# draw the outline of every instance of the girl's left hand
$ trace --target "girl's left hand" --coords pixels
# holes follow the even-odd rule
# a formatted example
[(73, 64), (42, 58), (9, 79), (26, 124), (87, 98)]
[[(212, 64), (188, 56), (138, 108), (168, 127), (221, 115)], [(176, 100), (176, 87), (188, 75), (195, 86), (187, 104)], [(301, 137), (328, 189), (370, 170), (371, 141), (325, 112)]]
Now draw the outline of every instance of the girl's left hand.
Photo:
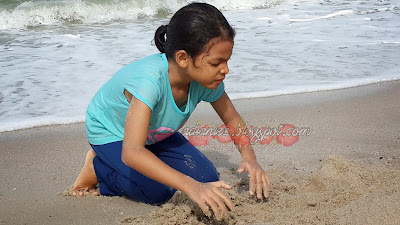
[(250, 195), (254, 195), (255, 191), (257, 194), (257, 198), (262, 199), (264, 193), (264, 197), (267, 198), (269, 197), (270, 183), (269, 179), (266, 173), (263, 169), (257, 162), (255, 159), (253, 160), (242, 160), (237, 171), (241, 173), (244, 171), (248, 172), (249, 174), (250, 179), (249, 184), (250, 188), (249, 189)]

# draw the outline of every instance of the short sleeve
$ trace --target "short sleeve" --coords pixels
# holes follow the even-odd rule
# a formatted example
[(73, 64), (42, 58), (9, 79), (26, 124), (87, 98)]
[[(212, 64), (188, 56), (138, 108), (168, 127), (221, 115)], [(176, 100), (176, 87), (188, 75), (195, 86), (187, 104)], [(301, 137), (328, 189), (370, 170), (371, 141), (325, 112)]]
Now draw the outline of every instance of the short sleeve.
[(222, 95), (224, 91), (224, 84), (223, 82), (215, 89), (210, 89), (204, 88), (204, 92), (202, 96), (202, 100), (206, 101), (207, 102), (213, 102), (219, 99)]
[(139, 77), (136, 77), (134, 81), (130, 82), (125, 88), (127, 90), (134, 96), (138, 99), (144, 103), (149, 106), (149, 108), (153, 111), (154, 107), (160, 99), (161, 94), (160, 93), (160, 89), (156, 82), (150, 78), (148, 77), (143, 76)]

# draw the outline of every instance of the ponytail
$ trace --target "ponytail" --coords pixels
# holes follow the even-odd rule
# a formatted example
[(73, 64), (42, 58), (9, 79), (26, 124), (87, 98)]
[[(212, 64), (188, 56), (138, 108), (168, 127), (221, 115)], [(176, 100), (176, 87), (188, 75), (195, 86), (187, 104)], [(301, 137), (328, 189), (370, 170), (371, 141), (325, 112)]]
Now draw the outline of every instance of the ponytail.
[(168, 25), (162, 25), (156, 30), (154, 38), (154, 41), (157, 48), (161, 53), (165, 53), (166, 52), (165, 49), (166, 37), (167, 29)]

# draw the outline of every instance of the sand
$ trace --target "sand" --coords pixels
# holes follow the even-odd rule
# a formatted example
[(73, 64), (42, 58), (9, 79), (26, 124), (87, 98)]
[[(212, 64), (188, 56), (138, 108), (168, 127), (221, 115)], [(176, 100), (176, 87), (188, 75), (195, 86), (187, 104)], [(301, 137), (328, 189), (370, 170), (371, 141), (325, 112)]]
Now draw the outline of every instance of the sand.
[[(230, 196), (235, 206), (235, 212), (230, 212), (228, 218), (220, 222), (203, 216), (199, 208), (182, 193), (178, 192), (169, 202), (161, 206), (151, 206), (121, 197), (89, 197), (73, 198), (62, 194), (72, 184), (83, 163), (85, 154), (89, 147), (85, 138), (84, 124), (77, 124), (41, 127), (11, 132), (0, 133), (0, 172), (2, 180), (0, 187), (0, 224), (400, 224), (400, 101), (400, 81), (375, 84), (347, 89), (264, 98), (235, 100), (235, 105), (248, 124), (256, 127), (269, 126), (276, 126), (282, 123), (291, 124), (297, 127), (309, 128), (312, 132), (307, 136), (300, 136), (297, 142), (287, 147), (273, 142), (267, 145), (256, 145), (255, 149), (259, 162), (266, 170), (272, 182), (272, 189), (269, 200), (260, 201), (250, 197), (248, 193), (248, 176), (235, 172), (241, 157), (232, 144), (222, 144), (213, 138), (207, 146), (199, 147), (203, 152), (215, 164), (223, 179), (232, 185), (234, 189), (224, 192)], [(200, 104), (191, 118), (185, 126), (194, 126), (197, 122), (210, 125), (220, 125), (218, 117), (208, 104)]]
[[(400, 177), (399, 171), (391, 170), (381, 166), (373, 167), (364, 166), (340, 157), (330, 157), (321, 161), (321, 165), (314, 173), (304, 177), (299, 177), (293, 172), (287, 172), (281, 169), (269, 171), (274, 185), (271, 196), (266, 202), (248, 196), (248, 179), (237, 179), (232, 171), (222, 171), (223, 178), (233, 183), (233, 190), (225, 191), (231, 198), (236, 208), (235, 212), (231, 212), (229, 217), (220, 222), (203, 215), (200, 209), (182, 193), (178, 193), (166, 204), (160, 209), (151, 213), (149, 218), (141, 217), (126, 218), (123, 223), (152, 224), (257, 224), (261, 223), (274, 224), (337, 224), (341, 223), (376, 224), (388, 224), (398, 222), (398, 216), (400, 203), (399, 186), (398, 181)], [(393, 210), (385, 208), (386, 202), (381, 202), (383, 199), (390, 202)], [(371, 215), (372, 210), (377, 211)]]

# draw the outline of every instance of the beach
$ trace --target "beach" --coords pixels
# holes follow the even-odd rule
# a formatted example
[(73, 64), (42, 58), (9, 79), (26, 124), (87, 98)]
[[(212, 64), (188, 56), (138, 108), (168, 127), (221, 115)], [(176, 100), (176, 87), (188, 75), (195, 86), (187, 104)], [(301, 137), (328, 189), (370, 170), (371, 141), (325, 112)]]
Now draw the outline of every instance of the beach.
[[(228, 218), (219, 224), (398, 224), (400, 220), (400, 81), (391, 81), (344, 89), (285, 95), (271, 97), (233, 100), (234, 105), (248, 124), (257, 127), (269, 126), (273, 127), (284, 123), (311, 130), (308, 135), (299, 136), (299, 140), (290, 146), (279, 145), (275, 140), (268, 144), (254, 146), (259, 162), (267, 172), (272, 183), (269, 201), (258, 201), (248, 196), (247, 176), (236, 172), (240, 159), (240, 155), (231, 143), (223, 144), (212, 138), (208, 145), (198, 147), (214, 164), (220, 173), (222, 178), (233, 186), (232, 190), (226, 192), (235, 204), (235, 212), (231, 212)], [(72, 185), (83, 164), (85, 154), (90, 147), (87, 142), (83, 123), (62, 125), (54, 125), (0, 133), (1, 166), (0, 171), (2, 181), (0, 187), (0, 224), (186, 224), (218, 224), (215, 220), (202, 216), (197, 207), (183, 194), (178, 192), (169, 202), (161, 206), (151, 206), (121, 197), (82, 197), (76, 198), (68, 196), (63, 193)], [(201, 103), (184, 127), (193, 127), (197, 123), (212, 125), (222, 124), (209, 104)]]
[[(154, 32), (161, 25), (166, 25), (174, 12), (191, 1), (93, 0), (6, 0), (0, 2), (0, 171), (2, 181), (0, 187), (0, 224), (268, 224), (400, 224), (400, 99), (400, 47), (400, 1), (294, 0), (211, 0), (211, 4), (221, 10), (236, 31), (234, 50), (229, 65), (230, 72), (224, 81), (226, 92), (247, 124), (254, 132), (291, 126), (299, 135), (279, 144), (278, 137), (253, 145), (259, 162), (267, 172), (272, 182), (269, 200), (259, 201), (248, 196), (248, 175), (236, 173), (240, 160), (240, 155), (233, 143), (220, 136), (201, 139), (199, 148), (215, 165), (222, 179), (232, 185), (233, 189), (225, 192), (233, 201), (235, 209), (222, 223), (205, 217), (183, 193), (177, 192), (169, 202), (161, 206), (151, 206), (121, 197), (71, 197), (66, 194), (82, 167), (86, 153), (90, 148), (85, 135), (85, 110), (98, 89), (122, 67), (145, 56), (159, 53), (154, 43)], [(222, 124), (210, 104), (202, 102), (181, 130), (190, 131), (204, 125), (214, 129)]]

